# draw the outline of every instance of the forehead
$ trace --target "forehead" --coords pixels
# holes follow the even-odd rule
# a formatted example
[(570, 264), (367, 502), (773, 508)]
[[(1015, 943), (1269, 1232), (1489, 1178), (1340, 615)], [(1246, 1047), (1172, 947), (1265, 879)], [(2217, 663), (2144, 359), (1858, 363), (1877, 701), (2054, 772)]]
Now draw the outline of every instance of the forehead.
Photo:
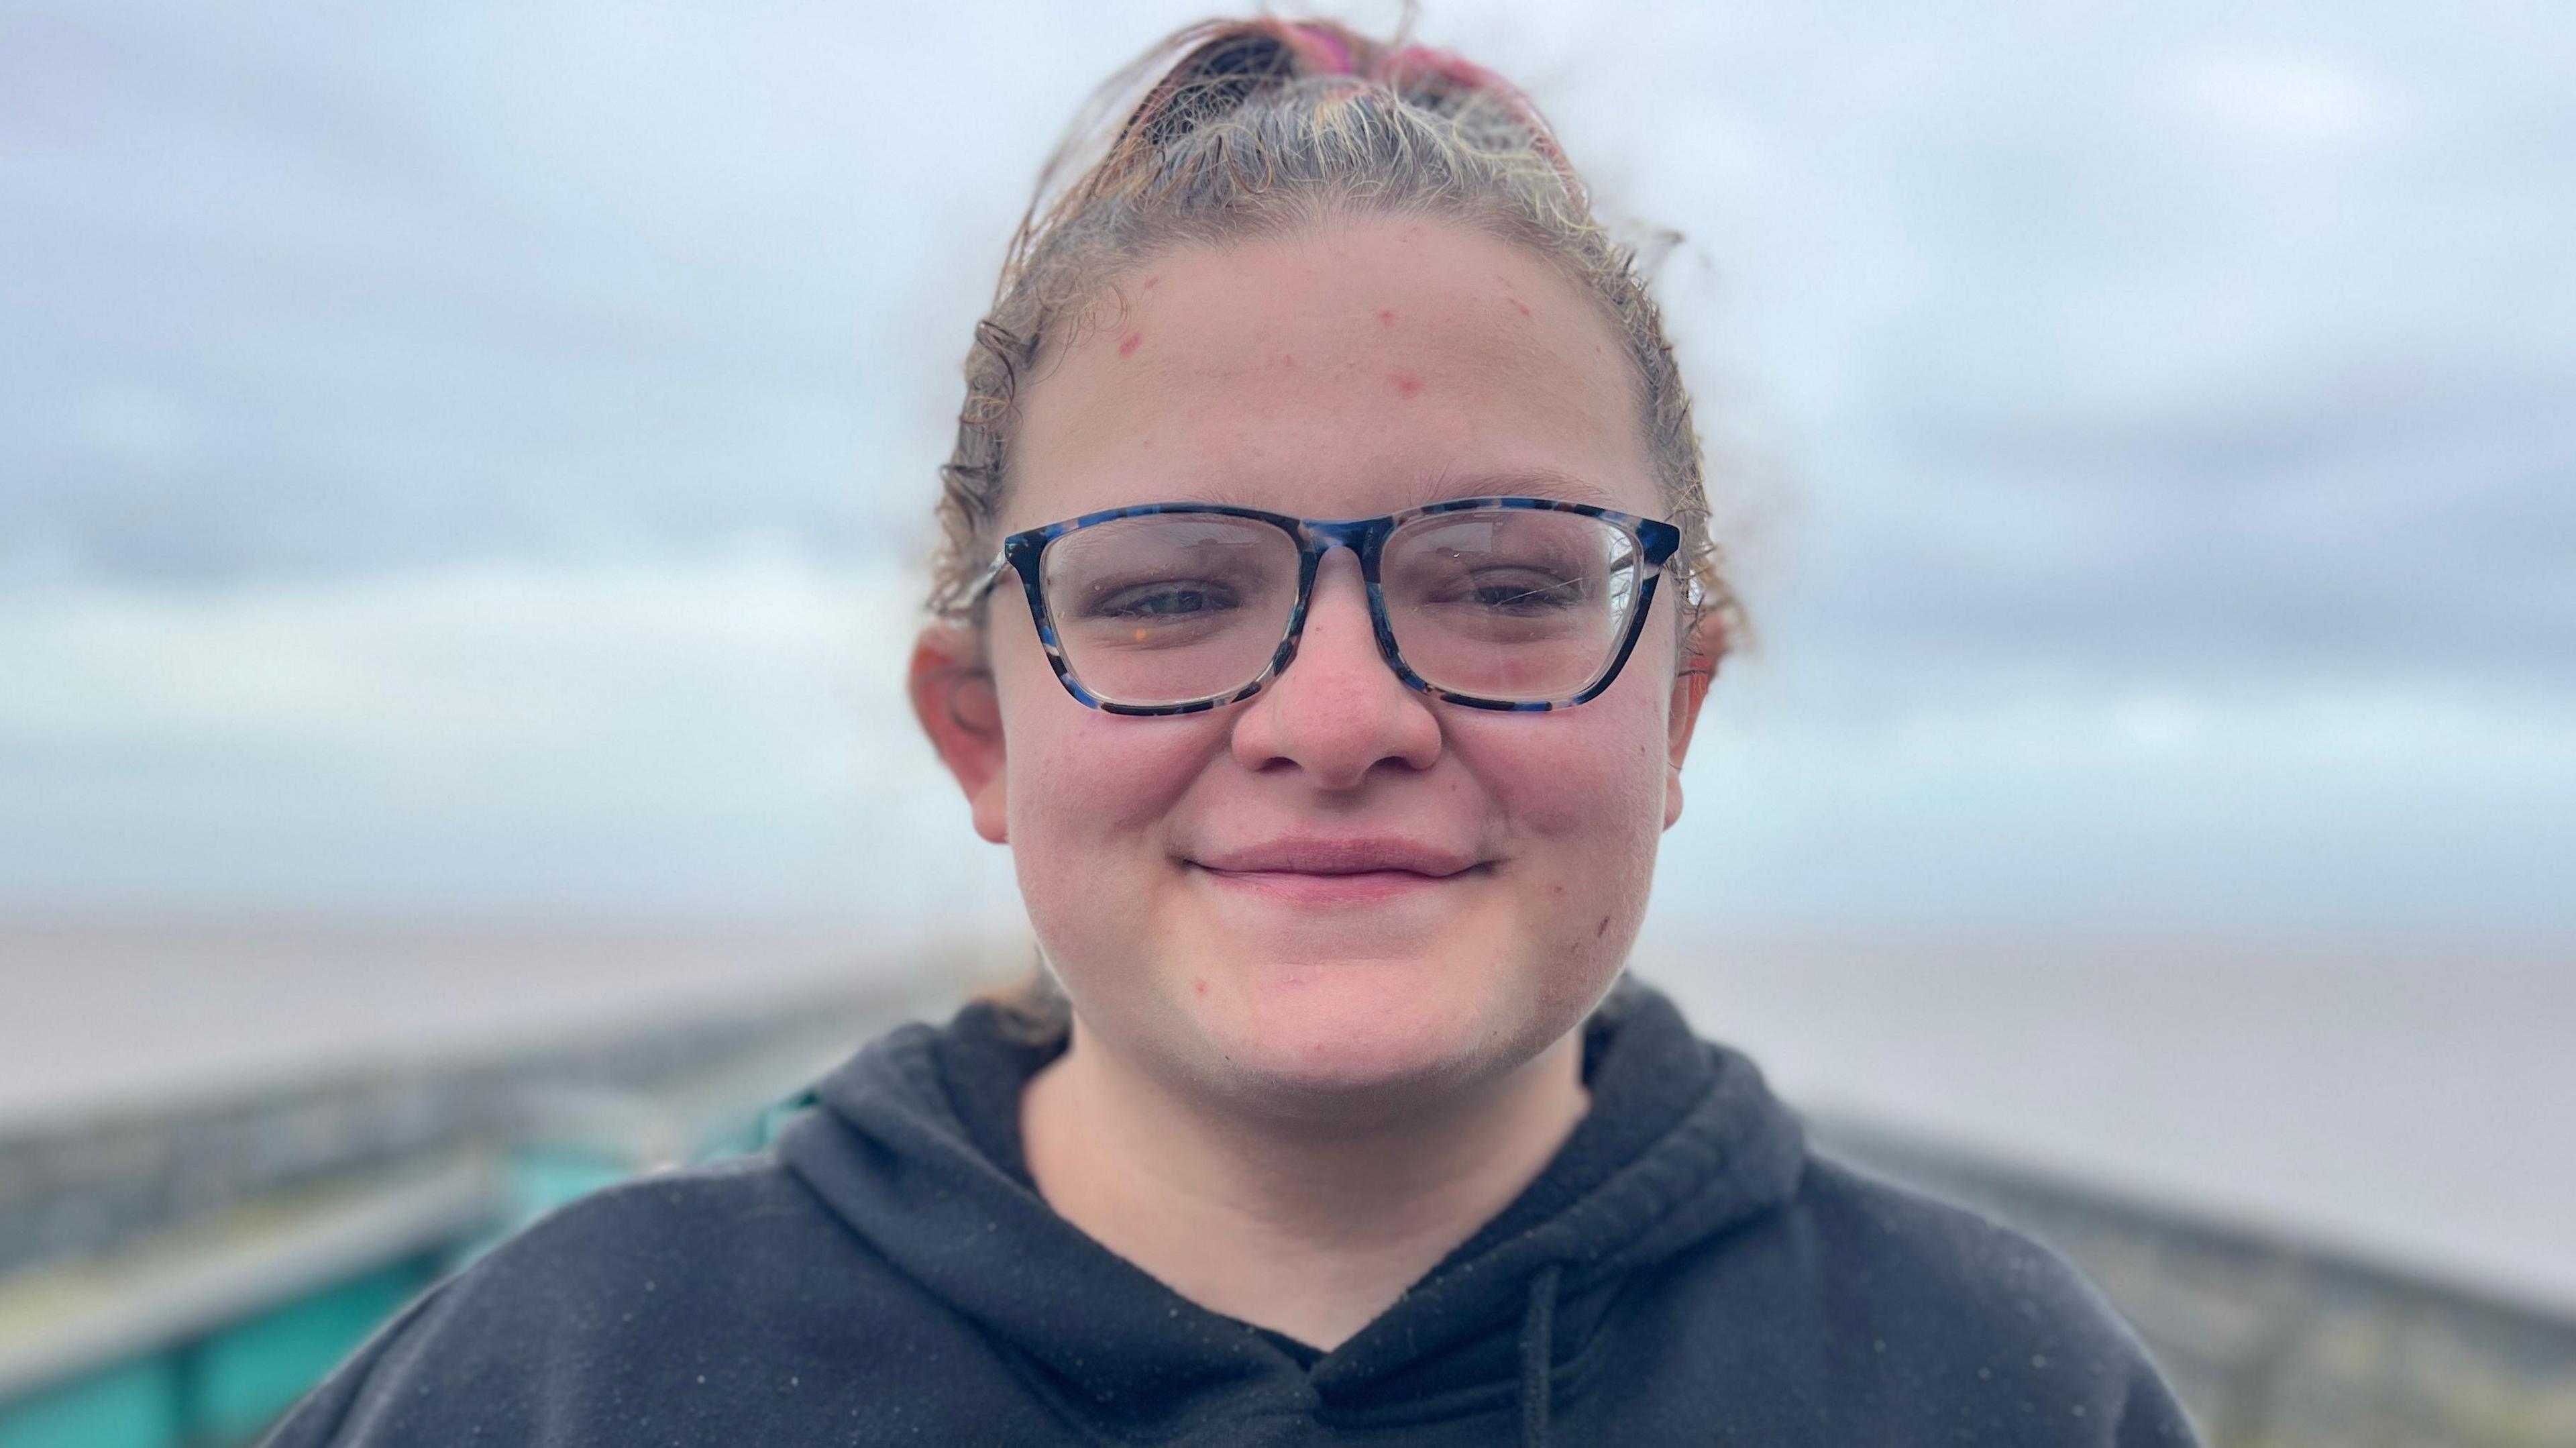
[(1170, 251), (1122, 278), (1075, 341), (1043, 363), (1026, 391), (1004, 531), (1106, 508), (1155, 501), (1224, 501), (1314, 517), (1367, 516), (1446, 497), (1529, 492), (1649, 514), (1660, 513), (1639, 422), (1633, 370), (1593, 300), (1532, 254), (1480, 232), (1435, 221), (1380, 220), (1329, 224), (1290, 237)]

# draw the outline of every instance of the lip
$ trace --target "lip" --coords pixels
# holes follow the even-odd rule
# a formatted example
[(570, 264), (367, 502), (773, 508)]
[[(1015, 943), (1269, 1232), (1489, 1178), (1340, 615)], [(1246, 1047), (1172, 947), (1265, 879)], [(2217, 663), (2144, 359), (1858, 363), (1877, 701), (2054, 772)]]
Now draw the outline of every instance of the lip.
[(1397, 836), (1294, 837), (1217, 850), (1189, 857), (1186, 862), (1222, 886), (1307, 906), (1381, 901), (1433, 890), (1490, 863), (1472, 854)]
[(1397, 872), (1437, 879), (1456, 875), (1484, 863), (1477, 855), (1399, 836), (1298, 836), (1192, 854), (1188, 862), (1209, 870), (1227, 873), (1288, 873), (1323, 876)]

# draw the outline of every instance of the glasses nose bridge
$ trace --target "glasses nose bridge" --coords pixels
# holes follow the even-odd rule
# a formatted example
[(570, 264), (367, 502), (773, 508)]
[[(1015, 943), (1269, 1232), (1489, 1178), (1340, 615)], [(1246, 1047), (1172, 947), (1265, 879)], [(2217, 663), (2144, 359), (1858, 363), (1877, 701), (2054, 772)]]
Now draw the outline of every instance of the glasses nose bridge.
[(1325, 560), (1334, 548), (1349, 548), (1360, 571), (1369, 630), (1383, 660), (1403, 679), (1407, 672), (1400, 663), (1378, 593), (1378, 563), (1383, 544), (1398, 520), (1390, 516), (1347, 520), (1297, 519), (1294, 529), (1303, 554), (1299, 593), (1277, 671), (1284, 671), (1301, 646)]
[(1359, 568), (1368, 602), (1373, 631), (1383, 637), (1386, 631), (1378, 598), (1378, 564), (1384, 542), (1398, 521), (1392, 516), (1348, 520), (1297, 519), (1296, 530), (1304, 558), (1295, 626), (1301, 631), (1325, 560), (1335, 547), (1350, 549)]
[(1301, 544), (1319, 569), (1323, 557), (1334, 547), (1349, 548), (1363, 567), (1364, 573), (1374, 576), (1377, 552), (1395, 522), (1391, 517), (1348, 520), (1299, 520), (1298, 529)]

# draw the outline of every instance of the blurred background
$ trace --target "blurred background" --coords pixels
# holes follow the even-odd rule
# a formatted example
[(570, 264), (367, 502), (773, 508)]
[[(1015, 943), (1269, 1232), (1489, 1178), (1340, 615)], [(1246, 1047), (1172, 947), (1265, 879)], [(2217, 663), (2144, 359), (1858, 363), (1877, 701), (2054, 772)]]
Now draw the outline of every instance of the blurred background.
[[(1029, 959), (1007, 855), (978, 841), (899, 695), (966, 342), (1039, 162), (1089, 90), (1197, 4), (702, 5), (556, 0), (404, 7), (14, 0), (0, 13), (0, 1448), (243, 1443), (390, 1308), (517, 1221), (628, 1171), (759, 1144), (781, 1100), (868, 1035)], [(1418, 28), (1531, 90), (1627, 235), (1682, 234), (1659, 279), (1713, 458), (1713, 501), (1761, 636), (1719, 679), (1635, 966), (1759, 1060), (1841, 1151), (2032, 1225), (2103, 1279), (2223, 1443), (2576, 1443), (2576, 149), (2576, 10), (2539, 1), (1944, 6), (1440, 2)]]

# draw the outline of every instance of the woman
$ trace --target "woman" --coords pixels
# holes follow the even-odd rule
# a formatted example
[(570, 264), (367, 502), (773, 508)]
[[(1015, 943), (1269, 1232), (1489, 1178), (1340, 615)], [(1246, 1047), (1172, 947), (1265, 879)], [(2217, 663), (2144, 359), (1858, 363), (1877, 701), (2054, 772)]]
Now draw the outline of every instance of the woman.
[(1818, 1161), (1744, 1058), (1696, 1040), (1663, 998), (1619, 981), (1730, 608), (1710, 544), (1691, 412), (1653, 306), (1535, 113), (1506, 85), (1449, 55), (1378, 45), (1337, 27), (1256, 21), (1185, 31), (1135, 73), (1145, 94), (1052, 166), (976, 340), (945, 499), (936, 611), (911, 668), (913, 702), (985, 839), (1010, 845), (1050, 981), (874, 1043), (826, 1081), (773, 1153), (612, 1189), (556, 1214), (415, 1304), (294, 1414), (277, 1444), (641, 1443), (2177, 1443), (2189, 1430), (2133, 1339), (2072, 1271), (2020, 1237)]

